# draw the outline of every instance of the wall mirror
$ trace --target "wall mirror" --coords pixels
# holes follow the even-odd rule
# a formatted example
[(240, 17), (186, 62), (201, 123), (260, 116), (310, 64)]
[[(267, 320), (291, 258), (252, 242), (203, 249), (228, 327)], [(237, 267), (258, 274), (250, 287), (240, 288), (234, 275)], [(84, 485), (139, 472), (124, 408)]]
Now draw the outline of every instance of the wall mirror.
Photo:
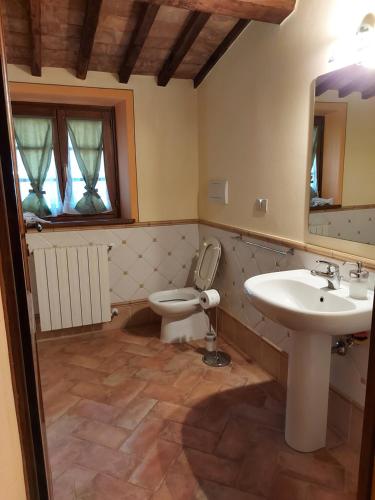
[(315, 83), (314, 119), (312, 143), (312, 157), (310, 166), (310, 198), (309, 231), (314, 234), (375, 245), (375, 69), (370, 69), (360, 65), (353, 65), (319, 76)]

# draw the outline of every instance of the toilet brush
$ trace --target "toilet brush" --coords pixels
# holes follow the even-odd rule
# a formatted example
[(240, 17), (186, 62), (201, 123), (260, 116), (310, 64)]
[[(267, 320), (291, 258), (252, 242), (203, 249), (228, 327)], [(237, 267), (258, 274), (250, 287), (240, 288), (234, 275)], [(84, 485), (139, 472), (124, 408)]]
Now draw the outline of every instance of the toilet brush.
[(209, 330), (205, 337), (206, 345), (206, 351), (202, 359), (205, 364), (212, 367), (223, 367), (229, 365), (231, 362), (231, 357), (226, 353), (222, 351), (217, 351), (217, 335), (215, 332), (216, 330), (217, 333), (218, 319), (217, 307), (215, 307), (215, 331), (212, 327), (211, 314), (207, 310), (209, 321)]

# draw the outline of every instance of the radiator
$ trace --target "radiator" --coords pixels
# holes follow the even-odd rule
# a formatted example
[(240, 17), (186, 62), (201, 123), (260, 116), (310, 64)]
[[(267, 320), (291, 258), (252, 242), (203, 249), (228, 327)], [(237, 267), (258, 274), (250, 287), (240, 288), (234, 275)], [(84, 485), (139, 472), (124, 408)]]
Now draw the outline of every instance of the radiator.
[(47, 331), (106, 322), (111, 321), (111, 314), (108, 263), (108, 245), (103, 245), (33, 249), (33, 254), (40, 319), (41, 331)]

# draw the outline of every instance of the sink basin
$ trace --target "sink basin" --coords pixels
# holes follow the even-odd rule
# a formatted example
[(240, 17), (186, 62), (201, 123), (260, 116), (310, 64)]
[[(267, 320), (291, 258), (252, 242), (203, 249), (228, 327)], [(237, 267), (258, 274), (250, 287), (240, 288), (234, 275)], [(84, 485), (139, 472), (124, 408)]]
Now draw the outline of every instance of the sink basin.
[(328, 289), (326, 278), (314, 276), (307, 269), (262, 274), (249, 279), (244, 284), (245, 291), (251, 303), (267, 317), (291, 330), (292, 344), (288, 365), (288, 381), (285, 437), (288, 444), (295, 449), (302, 452), (310, 452), (324, 447), (326, 442), (331, 353), (331, 336), (349, 334), (370, 330), (371, 326), (373, 299), (373, 292), (369, 291), (368, 300), (356, 300), (349, 297), (348, 285), (344, 282), (339, 290)]
[(311, 275), (310, 271), (303, 269), (261, 275), (248, 279), (245, 283), (245, 290), (254, 306), (265, 315), (276, 322), (290, 329), (310, 333), (315, 331), (320, 334), (337, 335), (350, 334), (371, 329), (371, 323), (373, 299), (373, 292), (369, 292), (369, 300), (357, 300), (349, 298), (349, 291), (347, 283), (342, 283), (342, 287), (338, 290), (328, 290), (326, 279)]

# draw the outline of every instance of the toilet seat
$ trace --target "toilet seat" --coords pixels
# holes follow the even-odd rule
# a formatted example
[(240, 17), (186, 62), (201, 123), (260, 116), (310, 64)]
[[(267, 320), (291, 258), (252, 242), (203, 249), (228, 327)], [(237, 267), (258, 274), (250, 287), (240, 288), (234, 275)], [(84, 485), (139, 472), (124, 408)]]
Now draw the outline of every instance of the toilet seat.
[(198, 309), (200, 291), (192, 287), (188, 287), (186, 288), (155, 292), (149, 296), (149, 301), (152, 308), (157, 314), (163, 316), (167, 313), (174, 316), (177, 315), (182, 315), (191, 313), (196, 309)]

